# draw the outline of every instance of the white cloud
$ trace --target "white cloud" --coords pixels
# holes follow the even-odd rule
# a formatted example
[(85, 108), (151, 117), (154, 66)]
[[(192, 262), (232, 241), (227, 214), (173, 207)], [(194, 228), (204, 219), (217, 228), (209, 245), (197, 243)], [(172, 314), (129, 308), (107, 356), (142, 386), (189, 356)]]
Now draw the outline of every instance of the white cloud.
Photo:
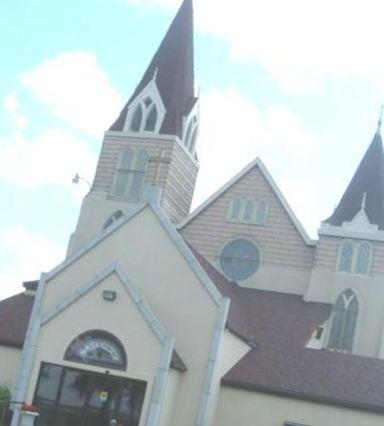
[(29, 123), (29, 119), (20, 113), (20, 106), (19, 97), (16, 91), (12, 91), (7, 94), (4, 99), (4, 106), (6, 111), (9, 115), (12, 122), (16, 129), (20, 129), (21, 130), (27, 127)]
[(320, 222), (324, 219), (326, 214), (320, 208), (317, 195), (318, 191), (313, 181), (304, 178), (284, 177), (278, 181), (280, 188), (291, 207), (306, 230), (310, 233), (311, 237), (316, 238), (316, 230), (318, 229)]
[[(351, 1), (343, 0), (324, 0), (320, 2), (304, 0), (268, 0), (239, 0), (232, 2), (225, 0), (195, 0), (197, 26), (203, 31), (227, 40), (234, 58), (255, 61), (266, 69), (288, 88), (303, 91), (315, 88), (326, 78), (345, 78), (351, 76), (364, 77), (384, 90), (384, 62), (380, 53), (382, 45), (382, 17), (384, 13), (384, 3), (380, 0)], [(180, 4), (180, 0), (124, 0), (130, 4), (152, 5), (175, 8)]]
[(7, 264), (0, 263), (1, 270), (0, 279), (0, 300), (5, 297), (15, 293), (21, 286), (22, 282), (39, 278), (42, 271), (48, 271), (53, 268), (56, 264), (64, 259), (64, 249), (56, 244), (45, 236), (33, 233), (20, 226), (18, 226), (10, 230), (0, 237), (0, 259), (8, 258), (11, 259)]
[(263, 152), (263, 156), (272, 157), (276, 151), (288, 159), (306, 159), (315, 152), (318, 143), (303, 127), (299, 119), (287, 109), (282, 107), (272, 107), (263, 112), (256, 106), (234, 89), (228, 89), (224, 91), (213, 91), (201, 95), (201, 118), (199, 139), (197, 149), (201, 166), (194, 202), (198, 204), (215, 191), (230, 178), (241, 170), (244, 166)]
[(37, 99), (48, 106), (53, 114), (78, 129), (90, 134), (100, 136), (112, 123), (118, 113), (122, 103), (120, 96), (112, 86), (106, 74), (100, 67), (94, 54), (86, 52), (75, 51), (63, 53), (56, 57), (45, 61), (34, 69), (23, 74), (21, 78), (22, 84), (34, 93)]
[(93, 176), (93, 171), (96, 160), (95, 155), (86, 142), (67, 132), (59, 129), (49, 129), (35, 138), (29, 138), (19, 132), (15, 132), (7, 137), (0, 140), (0, 177), (13, 182), (30, 188), (48, 185), (57, 185), (63, 187), (69, 187), (76, 172), (88, 177)]

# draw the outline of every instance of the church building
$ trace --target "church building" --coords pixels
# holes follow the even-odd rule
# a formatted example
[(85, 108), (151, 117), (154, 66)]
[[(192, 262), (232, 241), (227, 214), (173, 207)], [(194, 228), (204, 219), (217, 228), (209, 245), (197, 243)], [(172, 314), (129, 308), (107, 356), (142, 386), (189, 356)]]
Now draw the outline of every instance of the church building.
[(25, 291), (0, 302), (0, 384), (9, 383), (13, 391), (12, 426), (278, 426), (382, 426), (384, 422), (384, 164), (383, 143), (379, 127), (334, 212), (320, 224), (317, 240), (311, 240), (260, 158), (254, 159), (191, 214), (190, 208), (198, 172), (199, 97), (195, 93), (192, 0), (184, 0), (177, 14), (136, 89), (104, 137), (92, 186), (84, 199), (75, 230), (70, 237), (65, 260), (38, 280), (24, 283)]

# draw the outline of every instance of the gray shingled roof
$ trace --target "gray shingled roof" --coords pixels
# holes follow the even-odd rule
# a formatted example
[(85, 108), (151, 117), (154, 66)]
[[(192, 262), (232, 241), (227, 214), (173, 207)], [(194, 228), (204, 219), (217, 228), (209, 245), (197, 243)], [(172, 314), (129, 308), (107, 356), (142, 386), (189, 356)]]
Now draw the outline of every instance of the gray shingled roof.
[(378, 224), (380, 230), (384, 230), (384, 160), (382, 139), (380, 134), (376, 133), (367, 151), (359, 165), (357, 170), (354, 175), (339, 203), (332, 215), (323, 222), (333, 225), (341, 226), (344, 221), (351, 221), (361, 208), (364, 195), (366, 193), (365, 211), (371, 224)]
[(193, 13), (192, 0), (184, 0), (179, 10), (161, 44), (146, 71), (140, 83), (125, 106), (115, 123), (111, 126), (110, 130), (122, 132), (129, 106), (153, 78), (157, 71), (156, 82), (167, 112), (161, 128), (160, 133), (164, 134), (177, 135), (182, 138), (182, 127), (183, 123), (182, 118), (189, 113), (195, 103), (194, 88)]

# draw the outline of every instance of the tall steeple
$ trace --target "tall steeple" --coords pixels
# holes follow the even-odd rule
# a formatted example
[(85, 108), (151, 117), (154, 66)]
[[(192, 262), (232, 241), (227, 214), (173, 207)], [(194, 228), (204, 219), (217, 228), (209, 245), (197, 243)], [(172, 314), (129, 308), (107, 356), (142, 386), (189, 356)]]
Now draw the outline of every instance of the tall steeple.
[(138, 85), (117, 119), (105, 135), (91, 191), (84, 200), (76, 229), (72, 236), (68, 250), (68, 255), (73, 253), (112, 222), (125, 213), (135, 204), (142, 201), (146, 186), (155, 186), (161, 189), (160, 203), (171, 220), (176, 223), (183, 219), (189, 212), (199, 167), (195, 152), (199, 121), (199, 104), (194, 92), (194, 71), (193, 14), (192, 0), (184, 0), (163, 40)]
[(166, 110), (165, 116), (160, 129), (160, 134), (176, 135), (183, 138), (183, 117), (187, 117), (197, 100), (194, 90), (194, 59), (193, 28), (193, 13), (192, 0), (184, 0), (168, 31), (143, 76), (139, 84), (123, 109), (115, 123), (111, 126), (110, 131), (123, 131), (129, 107), (151, 81), (155, 81)]
[(378, 225), (378, 230), (384, 230), (384, 157), (382, 137), (380, 132), (382, 118), (380, 117), (376, 133), (366, 153), (360, 163), (354, 175), (334, 212), (324, 223), (336, 226), (342, 226), (343, 222), (350, 222), (363, 207), (368, 219), (371, 224)]

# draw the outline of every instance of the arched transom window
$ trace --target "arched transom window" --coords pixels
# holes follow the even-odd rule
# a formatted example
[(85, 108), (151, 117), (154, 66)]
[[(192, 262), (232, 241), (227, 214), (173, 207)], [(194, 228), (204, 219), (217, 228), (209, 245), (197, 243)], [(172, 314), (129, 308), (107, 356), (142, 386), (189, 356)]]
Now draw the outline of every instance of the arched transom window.
[(358, 313), (358, 303), (355, 294), (349, 289), (340, 295), (333, 309), (331, 319), (331, 325), (328, 342), (328, 348), (345, 351), (351, 351), (353, 347), (353, 343)]
[(105, 223), (103, 229), (105, 229), (112, 225), (114, 223), (118, 220), (124, 215), (122, 211), (120, 210), (118, 210), (109, 217)]
[(113, 194), (120, 197), (123, 197), (130, 201), (137, 202), (141, 197), (145, 181), (145, 178), (148, 166), (149, 157), (147, 152), (144, 148), (136, 151), (130, 148), (126, 148), (121, 152), (116, 173), (114, 188)]
[(127, 358), (123, 347), (120, 341), (113, 335), (104, 331), (96, 330), (92, 330), (84, 333), (77, 337), (69, 346), (64, 357), (66, 360), (95, 365), (123, 370), (125, 370), (127, 366)]
[(255, 244), (247, 239), (239, 238), (228, 243), (221, 252), (219, 261), (222, 272), (229, 278), (235, 280), (243, 280), (248, 278), (256, 272), (260, 264), (260, 253)]
[(337, 269), (341, 272), (353, 273), (367, 275), (365, 274), (369, 274), (371, 262), (372, 252), (372, 248), (371, 243), (366, 241), (358, 242), (347, 240), (341, 243), (339, 251), (338, 265)]
[(132, 114), (129, 129), (133, 132), (153, 132), (158, 131), (158, 119), (159, 113), (156, 104), (151, 97), (147, 96), (136, 106)]
[(227, 216), (229, 220), (234, 222), (251, 223), (258, 225), (265, 225), (267, 221), (268, 205), (266, 201), (262, 199), (256, 200), (252, 198), (239, 197), (232, 200), (229, 206)]

